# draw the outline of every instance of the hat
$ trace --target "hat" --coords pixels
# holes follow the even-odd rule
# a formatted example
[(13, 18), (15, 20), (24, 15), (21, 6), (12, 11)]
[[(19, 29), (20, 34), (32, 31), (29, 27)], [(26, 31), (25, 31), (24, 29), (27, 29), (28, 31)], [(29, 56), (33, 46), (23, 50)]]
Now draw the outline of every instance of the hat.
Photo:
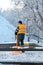
[(21, 24), (22, 24), (22, 21), (17, 22)]

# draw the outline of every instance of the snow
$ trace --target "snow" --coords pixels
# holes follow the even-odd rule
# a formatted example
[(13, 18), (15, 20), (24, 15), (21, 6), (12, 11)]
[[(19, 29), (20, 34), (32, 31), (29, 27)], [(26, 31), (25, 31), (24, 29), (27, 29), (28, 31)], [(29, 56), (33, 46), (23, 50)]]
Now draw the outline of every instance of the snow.
[(4, 17), (0, 16), (0, 43), (12, 42), (16, 42), (15, 41), (14, 35), (15, 27), (10, 24), (9, 21), (7, 21)]
[(0, 62), (32, 62), (36, 63), (34, 62), (40, 63), (38, 62), (43, 62), (43, 51), (33, 51), (35, 52), (31, 51), (26, 51), (23, 53), (16, 55), (11, 52), (6, 52), (8, 51), (4, 52), (0, 51), (0, 60), (1, 58)]

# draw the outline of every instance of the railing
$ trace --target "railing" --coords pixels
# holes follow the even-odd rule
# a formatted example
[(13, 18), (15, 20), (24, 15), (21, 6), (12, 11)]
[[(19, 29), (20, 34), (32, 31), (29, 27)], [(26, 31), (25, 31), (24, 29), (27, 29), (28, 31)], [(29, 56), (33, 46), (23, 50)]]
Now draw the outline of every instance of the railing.
[(31, 46), (31, 48), (27, 47), (20, 47), (16, 48), (0, 48), (0, 51), (43, 51), (43, 47), (36, 47), (32, 48)]
[(32, 36), (36, 37), (39, 44), (39, 42), (42, 42), (43, 44), (43, 42), (39, 40), (39, 39), (43, 40), (43, 38), (39, 37), (38, 35), (32, 34), (26, 34), (27, 37), (28, 35), (28, 40), (29, 42), (29, 38)]
[(13, 65), (11, 64), (15, 65), (13, 64), (18, 65), (43, 65), (43, 63), (39, 63), (35, 62), (37, 63), (27, 62), (0, 62), (1, 63), (7, 65), (7, 64), (10, 65), (10, 64)]

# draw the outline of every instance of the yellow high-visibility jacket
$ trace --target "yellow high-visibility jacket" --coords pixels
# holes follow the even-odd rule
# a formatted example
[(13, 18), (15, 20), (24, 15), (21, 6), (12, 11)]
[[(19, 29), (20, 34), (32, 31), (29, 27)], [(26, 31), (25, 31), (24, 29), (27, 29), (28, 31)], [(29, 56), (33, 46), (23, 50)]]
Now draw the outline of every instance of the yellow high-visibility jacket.
[(26, 26), (23, 24), (18, 24), (19, 29), (17, 34), (25, 34), (26, 30)]

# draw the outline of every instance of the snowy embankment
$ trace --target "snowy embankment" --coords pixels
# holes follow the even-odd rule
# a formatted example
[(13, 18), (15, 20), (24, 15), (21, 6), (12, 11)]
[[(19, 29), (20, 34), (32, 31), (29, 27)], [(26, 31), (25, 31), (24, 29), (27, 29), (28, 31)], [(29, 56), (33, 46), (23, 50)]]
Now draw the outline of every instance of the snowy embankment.
[(10, 24), (9, 21), (7, 21), (4, 17), (0, 16), (0, 43), (6, 43), (11, 42), (15, 42), (14, 34), (15, 28), (15, 27)]

